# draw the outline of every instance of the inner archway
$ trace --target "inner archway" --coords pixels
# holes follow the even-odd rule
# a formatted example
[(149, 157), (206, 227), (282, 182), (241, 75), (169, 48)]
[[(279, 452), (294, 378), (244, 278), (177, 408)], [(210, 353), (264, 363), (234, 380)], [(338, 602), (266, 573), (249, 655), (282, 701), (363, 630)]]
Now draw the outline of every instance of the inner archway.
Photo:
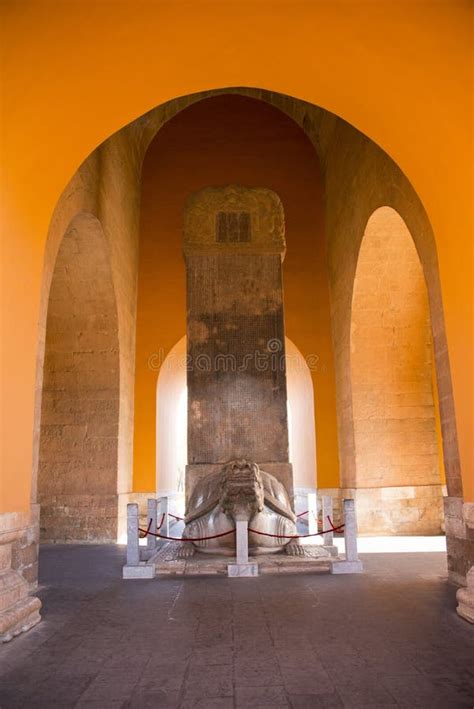
[(56, 259), (48, 301), (39, 452), (38, 498), (41, 506), (40, 529), (44, 541), (115, 541), (117, 533), (117, 465), (119, 398), (119, 352), (117, 315), (114, 290), (107, 246), (100, 222), (91, 214), (81, 213), (72, 220), (62, 240)]
[(410, 232), (399, 214), (391, 207), (381, 207), (369, 218), (360, 249), (353, 293), (351, 329), (351, 370), (356, 479), (360, 532), (379, 534), (441, 534), (443, 527), (441, 460), (439, 449), (439, 416), (437, 412), (436, 389), (428, 296), (423, 270)]
[[(162, 363), (157, 382), (156, 415), (156, 489), (160, 495), (166, 495), (175, 500), (180, 509), (184, 507), (184, 476), (187, 459), (187, 398), (186, 375), (186, 336), (176, 343)], [(306, 505), (306, 501), (302, 499), (300, 505), (298, 498), (315, 491), (317, 483), (316, 456), (316, 437), (313, 389), (310, 368), (299, 350), (290, 339), (285, 338), (289, 425), (289, 445), (294, 477), (295, 501), (298, 507)]]

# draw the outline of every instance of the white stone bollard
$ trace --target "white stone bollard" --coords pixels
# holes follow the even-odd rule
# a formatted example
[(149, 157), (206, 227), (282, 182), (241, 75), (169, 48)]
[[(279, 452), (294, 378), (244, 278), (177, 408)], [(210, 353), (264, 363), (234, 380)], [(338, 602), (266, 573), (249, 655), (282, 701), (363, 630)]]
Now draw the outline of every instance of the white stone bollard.
[(364, 570), (362, 563), (359, 559), (357, 549), (357, 528), (355, 502), (352, 498), (343, 500), (344, 522), (345, 550), (345, 559), (340, 561), (333, 561), (331, 567), (331, 573), (335, 574), (352, 573), (360, 573)]
[(160, 523), (164, 514), (163, 523), (159, 531), (159, 533), (165, 536), (169, 536), (169, 502), (168, 497), (162, 497), (158, 499), (160, 504), (159, 515), (159, 519)]
[(307, 496), (308, 518), (308, 534), (317, 534), (318, 530), (318, 516), (317, 497), (317, 493), (308, 493)]
[(125, 579), (136, 579), (143, 578), (147, 579), (154, 578), (155, 574), (155, 567), (153, 563), (149, 564), (140, 561), (139, 536), (139, 508), (137, 503), (129, 503), (127, 506), (127, 540), (126, 563), (122, 571), (122, 577)]
[(129, 503), (127, 506), (127, 552), (126, 556), (127, 562), (127, 566), (138, 566), (140, 561), (139, 538), (139, 509), (137, 503)]
[(249, 561), (248, 556), (248, 520), (236, 520), (236, 564), (228, 564), (228, 577), (241, 577), (258, 576), (258, 564)]
[[(157, 510), (158, 504), (156, 498), (149, 498), (147, 502), (147, 529), (151, 519), (150, 532), (156, 533), (157, 525)], [(153, 534), (149, 534), (146, 539), (147, 545), (147, 550), (150, 554), (155, 551), (157, 544), (157, 537), (153, 536)]]
[(237, 520), (236, 525), (236, 558), (237, 564), (248, 564), (248, 524), (247, 520)]
[[(321, 500), (322, 514), (322, 528), (327, 530), (330, 529), (329, 518), (333, 523), (333, 500), (331, 496), (322, 496)], [(338, 551), (337, 547), (334, 543), (334, 533), (332, 530), (327, 532), (323, 536), (323, 547), (333, 556), (338, 556)]]
[(357, 540), (357, 527), (355, 505), (354, 499), (344, 499), (343, 503), (344, 511), (344, 522), (345, 552), (345, 557), (347, 561), (358, 561)]
[[(331, 496), (322, 496), (321, 500), (322, 502), (322, 526), (323, 530), (330, 528), (328, 517), (333, 521), (333, 502)], [(327, 531), (323, 536), (323, 544), (325, 545), (332, 546), (334, 543), (334, 535), (333, 531)]]

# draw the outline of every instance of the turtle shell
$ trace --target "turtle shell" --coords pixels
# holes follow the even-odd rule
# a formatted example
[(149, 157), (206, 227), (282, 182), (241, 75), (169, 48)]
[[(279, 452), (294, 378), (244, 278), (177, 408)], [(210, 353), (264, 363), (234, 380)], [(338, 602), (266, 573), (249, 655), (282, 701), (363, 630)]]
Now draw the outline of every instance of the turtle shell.
[[(185, 518), (186, 524), (206, 514), (217, 506), (222, 496), (222, 485), (224, 472), (232, 463), (227, 465), (220, 471), (216, 473), (211, 473), (200, 480), (196, 485), (191, 495), (188, 505), (188, 510)], [(271, 509), (294, 522), (296, 518), (291, 506), (290, 498), (283, 484), (273, 475), (262, 470), (257, 467), (263, 484), (264, 498), (264, 503)]]

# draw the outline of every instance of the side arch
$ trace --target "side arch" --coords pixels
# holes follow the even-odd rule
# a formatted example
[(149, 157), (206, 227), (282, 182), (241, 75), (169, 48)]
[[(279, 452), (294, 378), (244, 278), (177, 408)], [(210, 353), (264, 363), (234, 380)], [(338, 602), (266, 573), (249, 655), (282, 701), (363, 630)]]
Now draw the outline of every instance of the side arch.
[(428, 295), (422, 266), (410, 232), (400, 215), (391, 207), (381, 207), (374, 212), (368, 221), (360, 247), (353, 291), (351, 319), (351, 378), (354, 431), (355, 485), (359, 502), (359, 526), (365, 533), (438, 534), (442, 532), (443, 516), (440, 470), (442, 466), (438, 446), (440, 441), (431, 331)]
[(57, 253), (48, 297), (41, 409), (38, 478), (38, 501), (40, 505), (40, 531), (43, 541), (115, 541), (117, 533), (117, 460), (120, 386), (118, 325), (116, 301), (107, 243), (99, 220), (93, 214), (82, 212), (73, 218), (65, 232)]

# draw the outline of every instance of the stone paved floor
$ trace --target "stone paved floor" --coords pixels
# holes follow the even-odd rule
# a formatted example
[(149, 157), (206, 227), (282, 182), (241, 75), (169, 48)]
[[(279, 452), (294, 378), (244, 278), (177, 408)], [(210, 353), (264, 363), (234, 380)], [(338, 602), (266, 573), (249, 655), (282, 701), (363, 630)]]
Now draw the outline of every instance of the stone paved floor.
[(46, 546), (41, 549), (41, 593), (44, 621), (35, 629), (0, 648), (0, 708), (7, 709), (18, 707), (179, 708), (302, 707), (474, 707), (474, 628), (455, 615), (455, 589), (445, 583), (445, 556), (441, 553), (365, 555), (367, 573), (362, 576), (316, 576), (306, 575), (244, 579), (209, 578), (149, 581), (123, 581), (119, 579), (124, 549), (110, 546)]

